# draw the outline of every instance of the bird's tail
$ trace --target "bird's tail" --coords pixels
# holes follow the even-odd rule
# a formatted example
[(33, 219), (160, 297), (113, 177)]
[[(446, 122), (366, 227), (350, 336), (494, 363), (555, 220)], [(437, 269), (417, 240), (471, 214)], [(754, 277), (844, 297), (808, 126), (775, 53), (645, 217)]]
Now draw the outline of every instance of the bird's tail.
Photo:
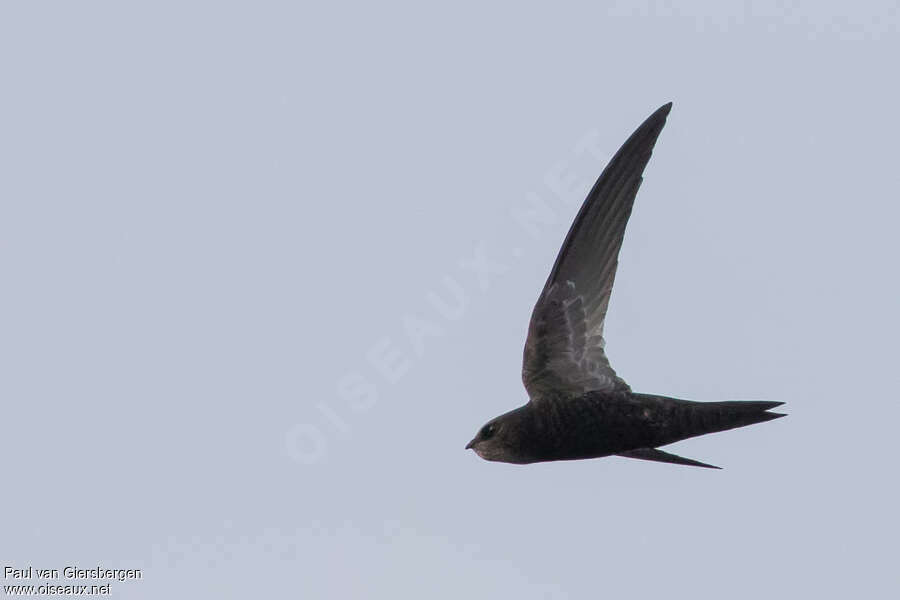
[(697, 402), (666, 398), (668, 416), (667, 437), (671, 435), (671, 440), (664, 443), (670, 443), (691, 437), (745, 426), (771, 420), (785, 416), (784, 413), (769, 412), (769, 410), (782, 405), (782, 402), (760, 401), (743, 401)]

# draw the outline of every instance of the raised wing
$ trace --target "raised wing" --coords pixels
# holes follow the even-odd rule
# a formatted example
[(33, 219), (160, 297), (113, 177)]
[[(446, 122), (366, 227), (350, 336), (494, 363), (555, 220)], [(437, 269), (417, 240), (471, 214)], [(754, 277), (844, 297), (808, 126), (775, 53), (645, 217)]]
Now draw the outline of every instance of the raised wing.
[(614, 391), (631, 389), (614, 372), (604, 352), (603, 327), (616, 271), (618, 254), (637, 191), (642, 181), (642, 174), (671, 108), (671, 102), (658, 109), (637, 129), (619, 150), (604, 170), (586, 198), (567, 236), (533, 312), (524, 352), (523, 381), (532, 401), (550, 392), (582, 393), (593, 390)]

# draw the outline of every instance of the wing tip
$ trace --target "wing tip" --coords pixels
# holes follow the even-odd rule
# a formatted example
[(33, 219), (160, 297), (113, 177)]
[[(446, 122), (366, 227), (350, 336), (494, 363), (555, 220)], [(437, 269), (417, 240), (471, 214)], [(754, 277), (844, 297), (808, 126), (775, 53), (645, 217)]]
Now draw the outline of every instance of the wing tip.
[(625, 154), (627, 153), (626, 148), (630, 148), (634, 149), (641, 148), (641, 150), (646, 152), (645, 165), (656, 143), (658, 137), (666, 123), (669, 114), (673, 105), (673, 102), (668, 102), (657, 109), (648, 117), (645, 120), (625, 143), (619, 152)]
[(617, 454), (620, 456), (637, 459), (665, 463), (714, 469), (722, 470), (721, 467), (670, 453), (654, 448), (640, 448)]

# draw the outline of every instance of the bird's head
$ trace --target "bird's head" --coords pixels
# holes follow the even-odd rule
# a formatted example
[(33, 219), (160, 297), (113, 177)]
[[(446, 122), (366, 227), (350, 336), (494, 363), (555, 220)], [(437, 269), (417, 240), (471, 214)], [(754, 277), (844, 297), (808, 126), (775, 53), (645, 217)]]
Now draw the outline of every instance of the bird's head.
[(491, 420), (481, 427), (475, 437), (466, 445), (466, 449), (472, 449), (482, 458), (486, 460), (513, 463), (524, 463), (533, 462), (528, 457), (523, 443), (527, 438), (527, 417), (525, 413), (525, 407), (521, 407)]

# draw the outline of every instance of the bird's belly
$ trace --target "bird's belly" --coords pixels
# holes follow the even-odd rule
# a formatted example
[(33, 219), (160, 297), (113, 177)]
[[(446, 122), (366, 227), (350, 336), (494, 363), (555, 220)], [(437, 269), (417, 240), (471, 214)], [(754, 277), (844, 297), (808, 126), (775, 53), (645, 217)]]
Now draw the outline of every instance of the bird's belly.
[(654, 447), (658, 443), (659, 433), (653, 413), (630, 402), (616, 403), (607, 401), (599, 402), (593, 399), (586, 398), (572, 402), (560, 412), (547, 414), (542, 428), (543, 448), (539, 454), (546, 457), (540, 460), (572, 460), (603, 457), (643, 447)]

